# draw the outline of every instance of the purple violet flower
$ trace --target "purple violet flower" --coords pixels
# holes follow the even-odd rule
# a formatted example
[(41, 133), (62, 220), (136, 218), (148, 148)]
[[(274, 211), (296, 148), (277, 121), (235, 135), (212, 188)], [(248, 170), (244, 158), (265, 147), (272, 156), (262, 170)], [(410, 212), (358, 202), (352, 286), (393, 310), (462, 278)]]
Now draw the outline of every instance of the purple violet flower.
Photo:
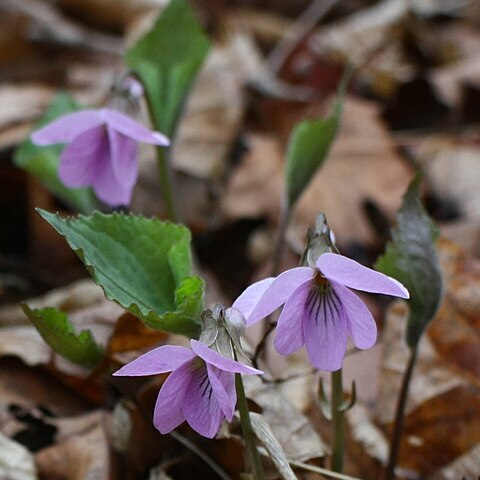
[(365, 292), (378, 293), (409, 299), (409, 294), (405, 287), (398, 281), (381, 273), (368, 268), (342, 255), (331, 253), (323, 253), (316, 262), (316, 267), (297, 267), (286, 271), (275, 278), (267, 278), (248, 287), (232, 305), (243, 313), (249, 326), (266, 317), (284, 304), (283, 309), (278, 320), (276, 336), (274, 344), (277, 351), (283, 355), (290, 355), (305, 344), (310, 361), (316, 368), (326, 371), (334, 371), (341, 368), (347, 345), (347, 334), (351, 337), (355, 346), (361, 349), (367, 349), (375, 345), (377, 334), (376, 324), (368, 309), (358, 296), (348, 289), (351, 288)]
[(137, 155), (137, 141), (160, 146), (169, 146), (169, 140), (163, 134), (149, 130), (119, 111), (105, 108), (98, 110), (84, 110), (68, 114), (61, 117), (33, 133), (31, 139), (34, 144), (43, 146), (61, 143), (69, 143), (61, 154), (58, 174), (62, 182), (68, 187), (75, 188), (91, 186), (99, 199), (110, 206), (129, 205), (138, 174)]
[(154, 425), (163, 434), (169, 433), (185, 420), (198, 433), (208, 438), (213, 438), (219, 430), (223, 419), (232, 420), (236, 402), (235, 373), (250, 374), (262, 374), (263, 372), (222, 356), (199, 341), (191, 340), (191, 350), (185, 347), (169, 345), (159, 347), (137, 358), (113, 374), (119, 376), (141, 376), (172, 372), (162, 386), (158, 395), (154, 411)]

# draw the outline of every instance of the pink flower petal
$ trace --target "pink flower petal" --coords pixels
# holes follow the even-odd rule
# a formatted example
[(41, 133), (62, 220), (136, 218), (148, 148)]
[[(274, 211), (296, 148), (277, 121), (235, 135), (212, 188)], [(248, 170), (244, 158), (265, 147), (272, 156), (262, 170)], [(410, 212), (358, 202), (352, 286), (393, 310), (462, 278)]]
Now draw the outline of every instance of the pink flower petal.
[(112, 109), (102, 109), (98, 113), (108, 125), (111, 128), (127, 137), (140, 142), (162, 146), (168, 146), (170, 143), (169, 139), (164, 135), (158, 132), (152, 131), (144, 127), (124, 114)]
[(166, 345), (154, 349), (140, 356), (131, 362), (127, 364), (114, 373), (115, 376), (140, 376), (160, 374), (175, 370), (184, 364), (196, 357), (195, 353), (189, 349), (184, 347), (172, 345)]
[(213, 438), (217, 433), (224, 418), (224, 415), (217, 400), (208, 377), (207, 369), (205, 365), (194, 372), (183, 402), (183, 413), (187, 422), (198, 433), (208, 438)]
[(231, 307), (238, 309), (244, 316), (247, 320), (253, 310), (268, 287), (272, 284), (276, 277), (270, 277), (263, 280), (257, 282), (249, 286), (235, 301)]
[(173, 372), (172, 372), (162, 386), (157, 399), (154, 410), (154, 426), (163, 434), (168, 433), (181, 424), (185, 419), (182, 407), (185, 398), (190, 385), (195, 375), (191, 361), (180, 366)]
[(367, 292), (378, 293), (395, 296), (403, 298), (409, 298), (408, 290), (398, 281), (386, 275), (363, 266), (355, 261), (341, 255), (330, 253), (325, 253), (319, 257), (316, 265), (322, 274), (327, 278), (347, 287)]
[(235, 374), (231, 372), (226, 372), (215, 367), (207, 363), (207, 369), (208, 375), (214, 394), (223, 413), (228, 421), (231, 422), (236, 404)]
[(61, 154), (58, 173), (61, 180), (67, 187), (76, 188), (89, 186), (99, 174), (105, 163), (109, 164), (110, 149), (109, 151), (108, 138), (105, 128), (101, 126), (97, 126), (82, 133), (75, 138), (64, 150)]
[(281, 354), (286, 356), (291, 354), (300, 348), (305, 342), (303, 331), (303, 319), (306, 312), (306, 305), (307, 299), (312, 288), (312, 282), (310, 278), (295, 290), (287, 300), (279, 317), (277, 327), (274, 345), (277, 351)]
[(117, 183), (122, 185), (126, 190), (132, 190), (136, 183), (138, 174), (137, 153), (137, 145), (135, 141), (109, 128), (108, 133), (110, 144), (112, 169)]
[(31, 139), (34, 144), (41, 146), (62, 143), (68, 143), (72, 141), (81, 134), (86, 131), (102, 125), (104, 122), (96, 110), (84, 110), (68, 114), (57, 119), (36, 131), (31, 135)]
[(96, 175), (92, 181), (91, 186), (94, 191), (96, 196), (103, 202), (113, 207), (121, 205), (129, 205), (132, 197), (134, 185), (129, 187), (124, 184), (117, 181), (110, 156), (99, 163)]
[(347, 330), (357, 348), (362, 349), (366, 349), (370, 348), (375, 344), (377, 337), (377, 326), (370, 312), (364, 303), (357, 295), (341, 285), (334, 282), (331, 282), (334, 289), (340, 299), (347, 318)]
[(326, 371), (334, 371), (341, 368), (347, 345), (347, 339), (346, 318), (340, 300), (333, 290), (323, 294), (312, 290), (307, 302), (306, 306), (308, 310), (307, 314), (304, 318), (303, 327), (305, 340), (308, 356), (312, 365), (321, 370)]
[[(281, 306), (298, 286), (307, 280), (313, 278), (315, 273), (315, 269), (308, 267), (297, 267), (284, 272), (277, 277), (275, 279), (260, 298), (255, 306), (246, 319), (249, 326), (268, 316)], [(258, 296), (258, 292), (252, 290), (252, 295)]]
[(252, 374), (263, 374), (262, 371), (242, 364), (234, 360), (224, 357), (204, 344), (196, 340), (191, 340), (191, 346), (193, 351), (206, 362), (224, 371), (254, 375)]

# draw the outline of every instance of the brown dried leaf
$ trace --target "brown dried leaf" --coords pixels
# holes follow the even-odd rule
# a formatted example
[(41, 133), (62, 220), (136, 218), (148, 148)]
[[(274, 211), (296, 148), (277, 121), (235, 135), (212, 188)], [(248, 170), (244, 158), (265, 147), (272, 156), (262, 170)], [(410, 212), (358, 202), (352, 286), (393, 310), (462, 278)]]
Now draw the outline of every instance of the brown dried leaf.
[(479, 444), (437, 472), (432, 476), (428, 477), (428, 480), (456, 480), (461, 479), (470, 480), (476, 480), (480, 471), (480, 444)]
[(58, 0), (59, 7), (74, 14), (81, 19), (88, 19), (99, 27), (105, 30), (124, 30), (144, 15), (152, 11), (156, 13), (167, 4), (167, 0), (140, 0), (136, 1), (126, 0)]
[[(52, 440), (43, 431), (43, 424), (52, 424), (52, 416), (71, 415), (77, 415), (84, 412), (91, 404), (87, 402), (75, 392), (67, 388), (55, 378), (38, 368), (28, 367), (17, 359), (12, 357), (0, 359), (0, 430), (6, 435), (11, 437), (23, 431), (30, 431), (41, 437), (39, 441), (48, 443)], [(25, 412), (31, 418), (35, 419), (34, 423), (25, 419)], [(24, 412), (20, 417), (17, 412)], [(52, 414), (45, 414), (46, 410)]]
[[(44, 306), (53, 306), (68, 313), (70, 320), (77, 331), (90, 330), (99, 345), (106, 347), (109, 340), (112, 335), (118, 317), (124, 313), (123, 309), (115, 303), (106, 300), (101, 289), (90, 281), (82, 281), (71, 286), (53, 291), (41, 297), (25, 302), (33, 308), (40, 308)], [(24, 316), (19, 306), (5, 307), (0, 312), (0, 324), (5, 323), (1, 330), (0, 341), (0, 356), (14, 355), (20, 358), (27, 364), (33, 366), (43, 364), (49, 364), (54, 370), (66, 374), (84, 378), (89, 375), (89, 371), (73, 364), (51, 351), (50, 347), (45, 343), (37, 331)]]
[(480, 221), (480, 190), (478, 186), (478, 167), (480, 159), (480, 148), (478, 144), (478, 138), (458, 138), (444, 135), (427, 137), (418, 148), (415, 153), (417, 160), (425, 174), (432, 192), (439, 198), (453, 203), (460, 211), (464, 219), (472, 221)]
[(214, 47), (207, 59), (188, 97), (183, 118), (179, 126), (172, 152), (173, 163), (178, 170), (193, 176), (209, 180), (219, 180), (225, 171), (225, 161), (240, 127), (245, 108), (244, 88), (247, 82), (260, 65), (260, 55), (255, 46), (251, 37), (240, 32), (233, 31), (228, 34), (225, 42)]
[(53, 98), (54, 93), (54, 89), (34, 83), (21, 85), (3, 84), (0, 88), (0, 129), (19, 123), (30, 122), (37, 119)]
[(148, 348), (158, 344), (166, 339), (167, 334), (158, 330), (154, 330), (144, 325), (138, 318), (127, 312), (122, 315), (117, 322), (113, 334), (109, 340), (107, 350), (111, 354), (135, 350), (139, 350)]
[[(478, 367), (480, 346), (479, 323), (479, 313), (480, 270), (478, 261), (465, 257), (459, 249), (443, 239), (439, 244), (439, 252), (446, 285), (446, 293), (443, 303), (421, 342), (418, 359), (411, 386), (405, 422), (404, 440), (402, 444), (399, 464), (403, 468), (421, 475), (430, 474), (450, 463), (480, 442), (480, 387)], [(384, 425), (391, 423), (402, 376), (407, 362), (408, 352), (403, 339), (407, 313), (405, 306), (397, 303), (390, 309), (384, 334), (384, 360), (376, 418)]]
[(409, 2), (402, 0), (389, 0), (375, 4), (369, 8), (365, 8), (320, 29), (313, 42), (314, 49), (320, 53), (334, 53), (348, 60), (353, 64), (362, 64), (370, 58), (371, 54), (384, 47), (386, 40), (391, 33), (391, 29), (408, 14)]
[(308, 419), (289, 402), (279, 391), (276, 385), (266, 384), (256, 377), (249, 377), (244, 379), (247, 396), (255, 401), (262, 409), (262, 415), (285, 452), (289, 460), (300, 461), (300, 462), (325, 456), (328, 448), (312, 426)]
[[(367, 200), (375, 203), (382, 212), (392, 219), (401, 202), (401, 198), (412, 176), (412, 171), (398, 154), (387, 130), (379, 118), (378, 108), (375, 103), (348, 97), (345, 101), (341, 130), (325, 163), (302, 196), (294, 213), (287, 237), (295, 251), (303, 251), (305, 233), (319, 211), (325, 212), (332, 228), (341, 243), (353, 241), (367, 243), (374, 241), (375, 236), (365, 215), (363, 205)], [(223, 199), (223, 209), (228, 218), (268, 216), (273, 220), (277, 217), (283, 188), (282, 153), (279, 142), (270, 137), (253, 137), (250, 151), (232, 176)]]
[(388, 457), (388, 450), (389, 446), (388, 441), (383, 431), (378, 428), (374, 423), (370, 412), (365, 405), (357, 401), (353, 408), (346, 413), (347, 427), (346, 467), (349, 472), (361, 478), (380, 478), (382, 465), (384, 465)]
[(93, 478), (99, 478), (107, 480), (116, 478), (113, 468), (109, 443), (109, 426), (110, 418), (107, 412), (98, 411), (73, 419), (60, 419), (56, 422), (60, 428), (59, 435), (59, 441), (52, 446), (42, 449), (35, 457), (39, 472), (43, 478), (69, 480), (87, 480)]

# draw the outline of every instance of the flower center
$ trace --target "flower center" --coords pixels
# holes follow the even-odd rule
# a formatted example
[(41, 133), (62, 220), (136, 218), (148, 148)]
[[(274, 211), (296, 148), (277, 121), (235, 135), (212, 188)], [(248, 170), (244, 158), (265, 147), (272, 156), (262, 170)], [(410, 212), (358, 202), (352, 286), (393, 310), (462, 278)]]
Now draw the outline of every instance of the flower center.
[(327, 293), (330, 289), (330, 284), (328, 280), (320, 273), (322, 272), (317, 271), (314, 278), (314, 282), (315, 288), (316, 286), (319, 291), (319, 293)]

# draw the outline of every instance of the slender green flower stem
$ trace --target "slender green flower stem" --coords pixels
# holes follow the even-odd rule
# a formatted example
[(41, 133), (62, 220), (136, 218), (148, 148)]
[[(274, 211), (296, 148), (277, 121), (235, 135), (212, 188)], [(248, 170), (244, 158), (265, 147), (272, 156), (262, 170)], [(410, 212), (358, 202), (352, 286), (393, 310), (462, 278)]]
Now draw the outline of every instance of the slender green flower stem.
[(252, 470), (254, 480), (264, 480), (264, 475), (260, 457), (254, 441), (254, 436), (250, 420), (249, 411), (241, 374), (235, 374), (235, 378), (237, 398), (237, 407), (238, 407), (244, 440), (247, 448), (248, 455)]
[(331, 403), (332, 425), (332, 447), (331, 468), (333, 471), (341, 473), (343, 470), (343, 463), (345, 444), (345, 415), (343, 389), (342, 370), (340, 369), (331, 373)]
[(173, 188), (173, 175), (165, 152), (165, 148), (157, 147), (156, 150), (160, 183), (169, 219), (173, 222), (178, 222), (178, 217), (174, 203)]
[(403, 431), (403, 426), (405, 413), (405, 409), (408, 396), (409, 388), (413, 372), (416, 362), (418, 350), (418, 346), (416, 344), (415, 347), (411, 349), (409, 361), (404, 375), (400, 393), (398, 399), (394, 423), (391, 440), (389, 460), (385, 473), (385, 480), (393, 480), (395, 477), (395, 469), (397, 464), (400, 444)]

